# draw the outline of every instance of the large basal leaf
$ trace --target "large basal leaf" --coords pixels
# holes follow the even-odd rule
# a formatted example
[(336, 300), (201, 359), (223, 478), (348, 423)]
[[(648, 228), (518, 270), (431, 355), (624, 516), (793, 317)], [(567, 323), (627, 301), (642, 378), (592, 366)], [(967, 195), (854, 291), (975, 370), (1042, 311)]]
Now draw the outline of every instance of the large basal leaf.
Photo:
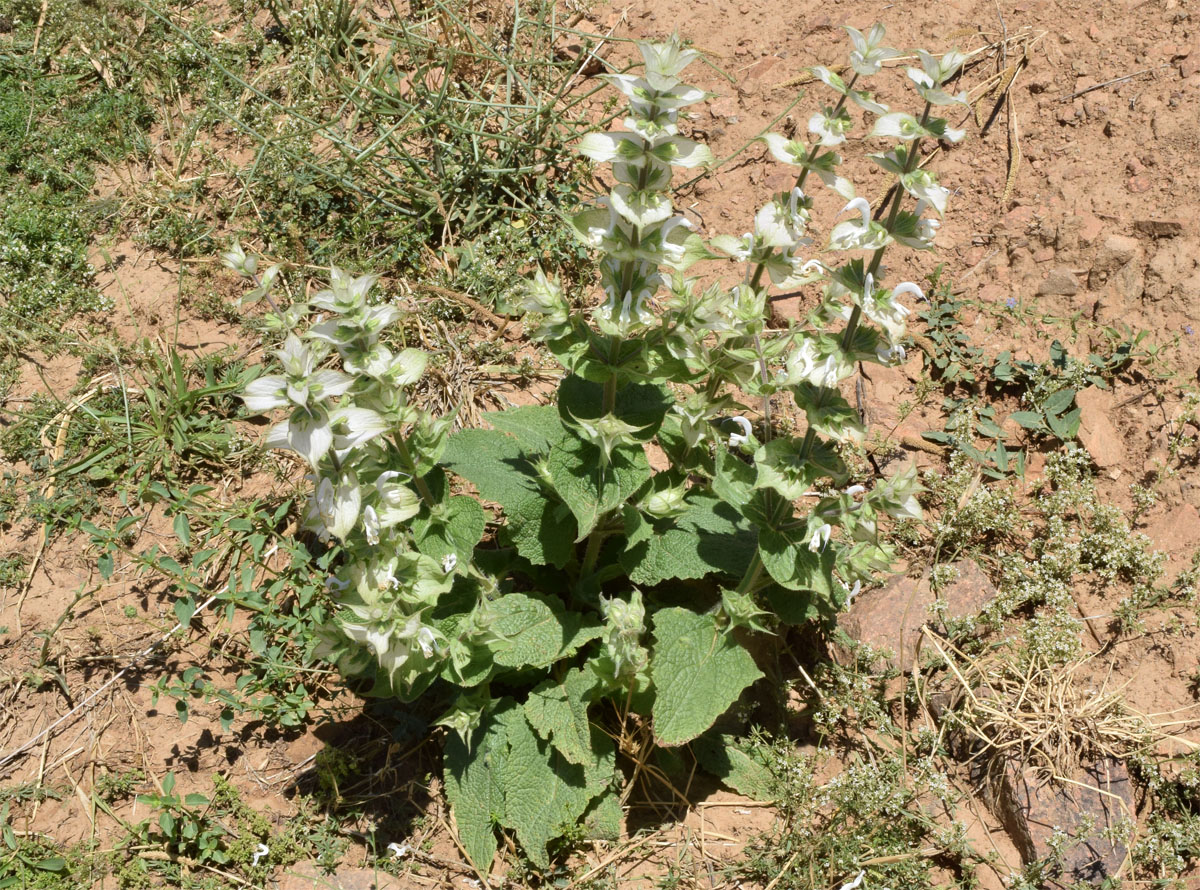
[(541, 738), (548, 741), (571, 763), (581, 765), (593, 762), (596, 756), (592, 749), (592, 730), (587, 711), (592, 692), (596, 689), (598, 681), (593, 672), (574, 667), (562, 680), (547, 680), (532, 690), (524, 706), (526, 717)]
[(587, 641), (596, 638), (602, 631), (598, 625), (584, 623), (583, 615), (576, 612), (565, 612), (557, 602), (553, 606), (545, 600), (520, 593), (509, 593), (492, 603), (496, 618), (492, 629), (508, 642), (497, 645), (494, 658), (496, 664), (505, 667), (547, 666), (574, 652)]
[(526, 406), (485, 413), (482, 418), (494, 428), (505, 432), (514, 437), (525, 451), (531, 455), (544, 454), (565, 437), (566, 432), (556, 406)]
[(610, 460), (605, 464), (599, 448), (570, 436), (551, 450), (547, 463), (550, 484), (575, 517), (577, 525), (577, 542), (587, 536), (602, 516), (622, 504), (651, 477), (651, 469), (641, 446), (619, 446), (613, 449)]
[(572, 764), (553, 746), (537, 737), (527, 721), (523, 720), (510, 726), (508, 756), (504, 759), (500, 776), (504, 790), (505, 825), (514, 830), (527, 856), (536, 864), (544, 868), (549, 864), (548, 843), (567, 829), (577, 824), (593, 799), (601, 794), (611, 782), (615, 767), (615, 754), (611, 746), (588, 767)]
[(688, 495), (686, 511), (674, 519), (653, 523), (639, 513), (631, 512), (626, 523), (627, 547), (620, 560), (631, 581), (638, 585), (653, 586), (667, 579), (696, 579), (717, 571), (736, 577), (744, 573), (753, 555), (756, 544), (756, 535), (735, 509), (711, 494), (697, 493)]
[(529, 499), (508, 513), (508, 530), (513, 543), (521, 555), (535, 565), (552, 565), (560, 569), (570, 560), (577, 535), (575, 518), (563, 503), (538, 497)]
[(503, 822), (506, 814), (504, 788), (501, 777), (501, 768), (508, 755), (510, 724), (525, 722), (521, 710), (510, 700), (501, 700), (497, 707), (472, 734), (469, 745), (455, 731), (448, 734), (444, 752), (444, 779), (447, 798), (451, 804), (460, 840), (469, 857), (478, 869), (486, 874), (490, 867), (497, 848), (494, 826)]
[(650, 665), (655, 697), (652, 713), (655, 737), (664, 746), (680, 745), (695, 738), (708, 729), (738, 698), (743, 690), (762, 675), (748, 652), (729, 634), (718, 628), (714, 615), (697, 613), (681, 608), (664, 608), (654, 614), (654, 644)]
[(516, 438), (497, 430), (470, 429), (459, 431), (450, 437), (441, 462), (453, 472), (474, 484), (482, 498), (498, 503), (508, 511), (529, 500), (541, 497), (535, 471), (523, 454), (522, 445)]

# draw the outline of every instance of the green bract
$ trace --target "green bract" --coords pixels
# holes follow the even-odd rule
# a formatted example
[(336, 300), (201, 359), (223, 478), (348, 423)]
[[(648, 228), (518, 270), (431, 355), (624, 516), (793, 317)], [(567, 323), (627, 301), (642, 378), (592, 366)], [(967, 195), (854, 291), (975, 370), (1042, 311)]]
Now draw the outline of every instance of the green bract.
[[(756, 634), (772, 639), (789, 625), (832, 617), (893, 556), (877, 535), (880, 516), (919, 517), (915, 476), (905, 472), (874, 487), (854, 484), (838, 449), (863, 440), (863, 423), (840, 389), (862, 363), (902, 359), (908, 301), (924, 296), (914, 284), (884, 285), (883, 252), (893, 243), (928, 249), (947, 195), (932, 172), (916, 167), (923, 137), (953, 138), (942, 120), (887, 111), (856, 85), (894, 55), (878, 26), (865, 35), (851, 29), (854, 76), (847, 84), (826, 69), (814, 69), (835, 98), (812, 119), (810, 144), (766, 135), (771, 154), (798, 169), (795, 187), (770, 198), (743, 236), (701, 238), (671, 204), (672, 170), (711, 163), (708, 148), (677, 134), (680, 110), (706, 96), (677, 77), (698, 54), (673, 42), (642, 46), (646, 75), (609, 78), (630, 102), (623, 130), (585, 137), (579, 151), (612, 169), (613, 190), (574, 217), (579, 236), (599, 253), (600, 289), (588, 309), (573, 310), (553, 276), (539, 270), (525, 292), (526, 330), (556, 356), (566, 371), (553, 404), (486, 414), (487, 428), (450, 431), (452, 417), (434, 418), (409, 400), (427, 357), (387, 338), (400, 312), (370, 300), (374, 276), (352, 278), (338, 271), (311, 303), (325, 314), (302, 338), (292, 333), (276, 354), (283, 372), (258, 378), (244, 394), (252, 410), (289, 410), (268, 442), (300, 453), (311, 466), (312, 493), (304, 524), (341, 550), (330, 583), (342, 610), (325, 635), (323, 654), (381, 694), (411, 700), (437, 681), (459, 695), (446, 717), (446, 785), (464, 847), (482, 871), (497, 850), (496, 826), (511, 829), (534, 864), (548, 865), (548, 843), (577, 821), (609, 832), (619, 820), (622, 785), (633, 772), (630, 726), (648, 728), (657, 744), (676, 747), (700, 738), (762, 674), (745, 645)], [(832, 151), (857, 125), (851, 107), (877, 117), (872, 133), (902, 141), (875, 159), (901, 186), (875, 211), (837, 171), (842, 159)], [(804, 190), (809, 174), (850, 200), (821, 252), (807, 236), (812, 202)], [(769, 320), (769, 290), (823, 283), (823, 294), (807, 325), (779, 327)], [(742, 266), (732, 285), (699, 287), (686, 273), (693, 261), (724, 256)], [(914, 82), (930, 102), (961, 61), (922, 56), (925, 66)], [(259, 286), (254, 262), (235, 247), (224, 261)], [(782, 413), (796, 415), (800, 434), (792, 437), (774, 421)], [(294, 306), (276, 319), (284, 327), (303, 313)], [(909, 194), (920, 199), (913, 210), (900, 211)], [(477, 495), (456, 494), (465, 480)], [(704, 744), (725, 744), (715, 731)]]

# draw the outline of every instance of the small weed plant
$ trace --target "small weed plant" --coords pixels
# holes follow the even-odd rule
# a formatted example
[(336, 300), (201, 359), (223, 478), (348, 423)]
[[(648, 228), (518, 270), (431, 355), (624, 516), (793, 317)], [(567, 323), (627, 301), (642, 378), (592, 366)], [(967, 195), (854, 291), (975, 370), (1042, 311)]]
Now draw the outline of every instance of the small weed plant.
[[(747, 646), (801, 623), (832, 620), (863, 583), (890, 567), (894, 555), (879, 533), (881, 519), (919, 517), (918, 482), (910, 470), (875, 484), (854, 484), (840, 449), (864, 438), (859, 415), (838, 389), (862, 362), (889, 364), (903, 357), (909, 302), (924, 295), (914, 283), (885, 284), (884, 254), (896, 247), (929, 250), (949, 193), (920, 163), (922, 142), (961, 139), (934, 110), (964, 100), (945, 91), (964, 57), (918, 52), (922, 67), (907, 70), (924, 107), (918, 115), (890, 111), (861, 87), (896, 51), (883, 46), (884, 28), (851, 30), (850, 80), (822, 67), (812, 69), (834, 96), (809, 122), (810, 144), (769, 133), (762, 137), (774, 158), (797, 168), (796, 186), (765, 203), (748, 234), (701, 239), (669, 199), (674, 169), (709, 165), (710, 150), (678, 133), (683, 110), (706, 97), (679, 76), (699, 54), (677, 42), (639, 45), (646, 70), (607, 78), (628, 100), (622, 129), (583, 137), (580, 153), (610, 169), (612, 190), (573, 217), (580, 239), (597, 253), (603, 299), (592, 309), (573, 308), (556, 279), (540, 270), (525, 288), (526, 328), (566, 370), (552, 403), (486, 414), (489, 429), (454, 430), (454, 415), (432, 416), (413, 397), (431, 356), (399, 341), (399, 308), (371, 298), (377, 276), (332, 272), (329, 288), (284, 309), (272, 295), (281, 270), (263, 271), (237, 246), (223, 258), (272, 303), (271, 326), (286, 337), (276, 354), (277, 371), (250, 382), (244, 394), (250, 411), (287, 410), (266, 441), (299, 454), (310, 468), (311, 492), (304, 525), (327, 545), (338, 615), (326, 626), (320, 652), (376, 694), (412, 701), (438, 683), (458, 696), (446, 715), (445, 784), (465, 850), (486, 871), (498, 848), (496, 828), (510, 830), (533, 865), (546, 868), (556, 837), (582, 823), (601, 833), (616, 828), (624, 795), (642, 773), (654, 748), (681, 746), (707, 733), (762, 674)], [(891, 144), (872, 160), (895, 178), (895, 187), (875, 211), (838, 169), (856, 107), (875, 117), (868, 137)], [(848, 201), (817, 259), (808, 258), (811, 198), (803, 189), (815, 179)], [(822, 297), (805, 324), (772, 329), (767, 308), (770, 289), (821, 285)], [(700, 260), (734, 260), (741, 270), (732, 284), (702, 285), (686, 271)], [(801, 435), (781, 433), (780, 415), (793, 404), (807, 420)]]

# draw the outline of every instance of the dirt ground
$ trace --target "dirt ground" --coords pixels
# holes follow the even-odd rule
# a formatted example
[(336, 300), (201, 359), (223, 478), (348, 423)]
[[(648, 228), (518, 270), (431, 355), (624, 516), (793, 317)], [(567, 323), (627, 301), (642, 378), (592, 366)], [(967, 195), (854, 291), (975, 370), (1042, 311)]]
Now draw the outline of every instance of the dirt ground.
[[(957, 288), (998, 311), (1012, 300), (1024, 311), (1152, 334), (1181, 376), (1175, 387), (1149, 380), (1117, 388), (1090, 407), (1105, 496), (1128, 507), (1130, 483), (1142, 481), (1164, 457), (1179, 409), (1178, 386), (1196, 383), (1200, 358), (1200, 6), (1183, 0), (1072, 2), (1068, 0), (943, 0), (939, 3), (817, 2), (771, 3), (760, 0), (637, 0), (591, 7), (578, 27), (636, 38), (660, 38), (676, 30), (704, 50), (722, 72), (697, 66), (691, 78), (716, 94), (691, 120), (691, 135), (707, 141), (719, 159), (735, 153), (783, 113), (774, 129), (803, 133), (822, 86), (802, 81), (807, 64), (841, 65), (847, 46), (841, 26), (886, 23), (892, 45), (971, 51), (1008, 39), (967, 71), (962, 86), (970, 90), (1023, 59), (1008, 100), (982, 102), (982, 129), (971, 111), (955, 112), (950, 124), (967, 129), (966, 141), (939, 153), (930, 164), (954, 192), (934, 255), (906, 256), (891, 280), (919, 279), (942, 263)], [(135, 767), (154, 777), (176, 770), (182, 791), (210, 791), (209, 774), (224, 769), (252, 806), (273, 813), (290, 813), (292, 793), (325, 743), (357, 732), (353, 701), (321, 728), (285, 733), (256, 724), (222, 731), (213, 708), (196, 707), (186, 725), (152, 696), (151, 685), (163, 668), (188, 662), (188, 648), (147, 659), (137, 657), (171, 620), (171, 597), (121, 564), (109, 582), (101, 582), (82, 538), (62, 536), (41, 550), (40, 530), (26, 525), (0, 535), (0, 551), (38, 555), (37, 570), (19, 608), (10, 591), (0, 614), (11, 631), (0, 642), (6, 684), (0, 695), (0, 774), (7, 783), (43, 781), (70, 786), (72, 794), (40, 804), (30, 825), (64, 845), (106, 835), (109, 818), (85, 803), (100, 771)], [(1144, 712), (1169, 712), (1195, 704), (1190, 687), (1200, 655), (1195, 623), (1168, 638), (1155, 633), (1165, 614), (1145, 633), (1111, 649), (1112, 678)], [(115, 304), (113, 336), (156, 338), (171, 329), (180, 265), (124, 242), (111, 246), (100, 280)], [(679, 196), (702, 235), (739, 234), (752, 225), (752, 211), (793, 178), (754, 143), (732, 161)], [(771, 811), (724, 792), (715, 792), (655, 843), (691, 843), (718, 864), (770, 823)], [(1200, 477), (1185, 474), (1165, 483), (1164, 495), (1140, 527), (1179, 571), (1200, 541)], [(52, 643), (66, 653), (68, 700), (54, 684), (38, 686), (19, 674), (78, 591), (95, 589)], [(1010, 328), (1003, 312), (978, 311), (964, 319), (973, 344), (1043, 361), (1051, 334), (1033, 343)], [(868, 381), (866, 406), (884, 427), (922, 375), (916, 350), (906, 366)], [(46, 390), (66, 392), (84, 373), (67, 359), (33, 357), (12, 400)], [(235, 327), (185, 316), (179, 319), (179, 343), (198, 352), (217, 350), (241, 337)], [(989, 816), (981, 816), (971, 832), (1016, 856)], [(154, 514), (139, 530), (147, 544), (170, 535), (170, 519)], [(783, 317), (802, 317), (814, 298), (808, 294), (777, 304)], [(920, 436), (928, 416), (917, 413), (891, 434)], [(815, 219), (830, 219), (841, 199), (819, 193)], [(462, 861), (444, 833), (432, 851), (445, 861)], [(162, 621), (130, 622), (121, 610), (131, 604)], [(870, 198), (879, 176), (864, 172), (855, 179)], [(1080, 602), (1085, 614), (1104, 614), (1112, 602)], [(140, 804), (129, 801), (119, 814), (136, 821)], [(784, 113), (801, 87), (807, 94), (792, 111)], [(937, 457), (916, 451), (923, 465), (936, 465)], [(462, 874), (430, 867), (458, 883)], [(582, 868), (604, 859), (597, 851)]]

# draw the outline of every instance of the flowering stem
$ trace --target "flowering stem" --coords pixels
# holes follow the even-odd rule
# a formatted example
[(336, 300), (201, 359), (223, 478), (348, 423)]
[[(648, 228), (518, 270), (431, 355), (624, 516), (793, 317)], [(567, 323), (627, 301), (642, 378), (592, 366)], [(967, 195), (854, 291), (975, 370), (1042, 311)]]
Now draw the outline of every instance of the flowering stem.
[(403, 437), (397, 433), (392, 439), (398, 450), (404, 467), (404, 471), (410, 475), (417, 490), (423, 502), (430, 508), (434, 507), (437, 501), (423, 478), (418, 474), (416, 463)]
[(286, 318), (272, 297), (270, 293), (269, 289), (264, 289), (260, 280), (256, 274), (251, 274), (250, 277), (256, 288), (263, 291), (263, 296), (271, 307), (276, 316), (290, 333), (292, 332), (291, 328)]
[[(805, 164), (797, 178), (796, 187), (802, 189), (809, 172), (809, 166), (819, 155), (820, 140), (813, 140), (803, 163)], [(844, 106), (848, 95), (842, 94), (835, 105), (832, 116), (836, 117)], [(859, 76), (857, 70), (847, 85), (847, 92), (852, 90)]]
[[(841, 340), (842, 352), (848, 351), (854, 337), (862, 313), (861, 306), (855, 305)], [(890, 232), (898, 215), (904, 191), (902, 182), (898, 180), (893, 195), (886, 225), (886, 229)], [(906, 154), (905, 164), (901, 176), (907, 175), (915, 168), (920, 146), (921, 138), (915, 138)], [(881, 265), (886, 245), (876, 248), (867, 271), (867, 275), (874, 276)], [(926, 102), (920, 121), (921, 128), (926, 125), (931, 109), (931, 103)]]

